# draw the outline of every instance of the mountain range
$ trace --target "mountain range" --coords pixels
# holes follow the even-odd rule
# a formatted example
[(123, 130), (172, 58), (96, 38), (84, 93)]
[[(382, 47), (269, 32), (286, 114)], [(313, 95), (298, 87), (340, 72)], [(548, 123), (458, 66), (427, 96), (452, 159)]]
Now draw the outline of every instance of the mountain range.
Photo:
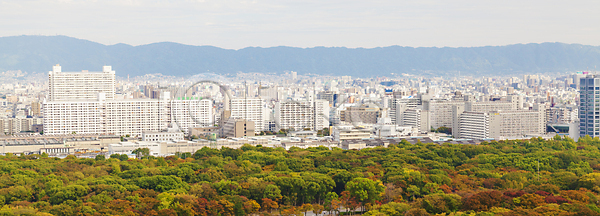
[(81, 70), (100, 71), (102, 65), (111, 65), (120, 77), (160, 73), (165, 75), (186, 76), (207, 72), (221, 74), (234, 74), (238, 72), (257, 72), (280, 73), (284, 71), (296, 71), (300, 74), (345, 75), (361, 77), (389, 76), (393, 73), (421, 74), (447, 76), (455, 76), (460, 71), (461, 75), (484, 76), (575, 71), (592, 69), (600, 63), (600, 46), (558, 43), (522, 44), (499, 46), (471, 47), (450, 48), (393, 46), (373, 48), (319, 47), (310, 48), (280, 47), (261, 48), (257, 47), (250, 47), (237, 50), (219, 48), (212, 46), (195, 46), (169, 42), (164, 42), (135, 46), (125, 44), (105, 45), (90, 41), (64, 36), (11, 36), (0, 38), (0, 71), (17, 70), (36, 73), (47, 72), (56, 64), (60, 64), (64, 71), (77, 71)]

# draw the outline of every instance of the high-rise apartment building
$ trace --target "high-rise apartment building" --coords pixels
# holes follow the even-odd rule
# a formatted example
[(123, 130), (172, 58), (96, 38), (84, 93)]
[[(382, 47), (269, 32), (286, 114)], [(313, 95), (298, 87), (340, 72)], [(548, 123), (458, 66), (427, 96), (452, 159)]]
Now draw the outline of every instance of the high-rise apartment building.
[(502, 102), (498, 101), (494, 101), (478, 102), (467, 101), (465, 104), (465, 111), (476, 112), (486, 112), (502, 110), (517, 110), (518, 103), (515, 99), (515, 101), (511, 101), (507, 102), (503, 101)]
[(170, 101), (169, 104), (170, 106), (168, 110), (169, 118), (171, 123), (178, 126), (187, 136), (192, 128), (205, 127), (213, 127), (219, 123), (215, 121), (213, 113), (213, 105), (212, 100), (204, 99), (199, 100), (198, 98), (189, 98), (183, 99), (179, 98)]
[(393, 124), (401, 125), (402, 117), (406, 109), (416, 109), (417, 107), (422, 105), (422, 101), (421, 98), (413, 98), (415, 97), (407, 98), (400, 98), (396, 97), (394, 98), (390, 98), (388, 103), (389, 103), (390, 110), (389, 110), (388, 114)]
[(592, 137), (600, 137), (600, 77), (593, 75), (588, 75), (585, 77), (580, 79), (579, 85), (580, 87), (580, 103), (579, 109), (580, 135), (582, 137), (588, 135)]
[(274, 116), (276, 124), (280, 127), (278, 129), (302, 130), (308, 128), (311, 130), (320, 130), (329, 126), (329, 102), (324, 100), (317, 100), (315, 101), (306, 101), (294, 102), (290, 101), (282, 102), (278, 102), (275, 106), (275, 114)]
[(23, 132), (30, 132), (35, 131), (34, 127), (43, 123), (43, 119), (42, 118), (34, 117), (30, 118), (20, 117), (17, 117), (13, 118), (0, 118), (0, 135), (11, 134)]
[(229, 100), (229, 107), (231, 111), (231, 118), (238, 119), (243, 119), (254, 122), (256, 132), (257, 131), (264, 131), (265, 124), (264, 111), (264, 100), (259, 98), (233, 98)]
[(340, 121), (351, 123), (358, 123), (358, 122), (370, 124), (376, 124), (379, 118), (384, 114), (385, 108), (373, 107), (347, 107), (346, 110), (340, 110)]
[(65, 134), (102, 134), (106, 133), (106, 120), (103, 112), (104, 104), (100, 101), (53, 101), (44, 103), (43, 109), (44, 111), (44, 134), (50, 135)]
[(31, 106), (31, 113), (29, 113), (33, 116), (41, 116), (41, 103), (37, 101), (33, 101), (30, 106)]
[(158, 100), (136, 99), (134, 100), (108, 100), (101, 102), (100, 110), (103, 111), (105, 128), (105, 133), (119, 135), (141, 136), (144, 131), (160, 131), (167, 128), (167, 114), (166, 110), (167, 104), (167, 100)]
[(169, 124), (176, 126), (187, 134), (190, 128), (199, 127), (206, 127), (213, 124), (212, 105), (212, 101), (208, 100), (157, 100), (145, 99), (123, 100), (100, 100), (96, 101), (62, 101), (46, 102), (44, 105), (44, 133), (49, 135), (64, 134), (106, 134), (140, 136), (147, 131), (160, 131), (168, 128)]
[(452, 129), (453, 135), (457, 138), (484, 139), (490, 138), (497, 139), (520, 138), (528, 136), (539, 136), (545, 134), (546, 129), (546, 125), (543, 111), (530, 111), (520, 110), (502, 111), (480, 112), (465, 111), (462, 107), (454, 107), (453, 108), (453, 117), (456, 121)]
[(448, 101), (431, 100), (429, 101), (423, 101), (423, 109), (428, 110), (430, 115), (430, 126), (436, 129), (440, 127), (447, 127), (452, 128), (452, 106), (463, 106), (464, 108), (465, 101), (460, 100)]
[(151, 96), (155, 99), (114, 100), (114, 77), (115, 73), (110, 66), (105, 66), (102, 72), (62, 72), (58, 64), (49, 75), (50, 89), (49, 100), (45, 102), (43, 107), (44, 121), (44, 134), (106, 134), (139, 136), (148, 131), (160, 131), (166, 129), (169, 125), (176, 126), (187, 134), (188, 128), (214, 126), (214, 122), (212, 101), (204, 99), (169, 100), (170, 96), (168, 92), (160, 92), (160, 96), (156, 95)]
[(106, 98), (110, 100), (114, 99), (115, 95), (115, 71), (112, 70), (111, 66), (103, 66), (103, 72), (90, 72), (86, 70), (79, 72), (62, 72), (61, 67), (59, 64), (53, 66), (53, 70), (49, 72), (49, 83), (48, 100), (51, 101), (87, 100), (96, 100), (98, 93), (104, 93)]
[(408, 109), (403, 112), (402, 121), (402, 125), (406, 126), (410, 126), (414, 128), (417, 128), (420, 133), (425, 133), (429, 131), (431, 127), (430, 124), (430, 118), (429, 111), (424, 110), (420, 109)]
[(337, 106), (337, 103), (340, 103), (344, 101), (340, 101), (340, 96), (338, 93), (331, 91), (322, 91), (317, 94), (317, 99), (324, 100), (328, 101), (333, 107)]

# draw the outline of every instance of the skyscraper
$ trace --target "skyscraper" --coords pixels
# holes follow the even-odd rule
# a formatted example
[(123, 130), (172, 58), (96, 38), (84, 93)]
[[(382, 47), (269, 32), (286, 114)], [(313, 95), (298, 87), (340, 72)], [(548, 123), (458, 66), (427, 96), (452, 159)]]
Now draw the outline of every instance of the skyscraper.
[(580, 132), (580, 137), (587, 135), (594, 137), (600, 137), (600, 77), (593, 75), (588, 75), (585, 77), (580, 79), (580, 103), (579, 110)]

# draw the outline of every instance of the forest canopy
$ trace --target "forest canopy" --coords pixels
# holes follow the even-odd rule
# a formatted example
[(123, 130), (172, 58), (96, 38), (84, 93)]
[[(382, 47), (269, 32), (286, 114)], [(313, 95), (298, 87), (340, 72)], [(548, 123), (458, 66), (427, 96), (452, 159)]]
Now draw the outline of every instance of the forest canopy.
[(0, 156), (0, 215), (250, 215), (301, 215), (309, 211), (319, 214), (418, 215), (599, 215), (600, 181), (600, 139), (585, 137), (575, 142), (567, 137), (556, 136), (551, 140), (536, 138), (528, 140), (493, 141), (477, 145), (435, 144), (401, 142), (384, 147), (355, 150), (330, 149), (323, 147), (303, 149), (293, 147), (288, 152), (284, 149), (245, 145), (239, 149), (219, 149), (203, 148), (192, 154), (180, 154), (163, 158), (148, 156), (143, 148), (137, 151), (144, 159), (131, 159), (123, 155), (100, 156), (93, 159), (80, 159), (70, 155), (66, 159), (50, 158), (45, 155), (12, 155)]

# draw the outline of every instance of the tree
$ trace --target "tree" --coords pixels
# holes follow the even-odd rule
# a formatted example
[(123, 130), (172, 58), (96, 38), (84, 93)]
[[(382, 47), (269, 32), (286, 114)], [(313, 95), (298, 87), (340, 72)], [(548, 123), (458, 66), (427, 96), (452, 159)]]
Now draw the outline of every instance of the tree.
[(338, 195), (334, 192), (330, 192), (326, 194), (324, 201), (324, 209), (331, 213), (332, 210), (338, 211), (336, 210), (340, 207), (338, 205), (334, 205), (340, 202), (339, 199)]
[(323, 212), (324, 208), (324, 206), (317, 204), (313, 204), (313, 211), (317, 216), (321, 214)]
[(423, 198), (421, 207), (429, 213), (434, 214), (449, 213), (458, 211), (461, 207), (462, 203), (461, 202), (461, 197), (457, 195), (453, 194), (431, 194), (433, 195), (428, 195)]
[(222, 180), (218, 182), (213, 184), (213, 188), (221, 195), (236, 195), (240, 193), (241, 188), (237, 182), (228, 180)]
[(376, 181), (366, 178), (356, 178), (347, 183), (346, 187), (352, 197), (353, 197), (358, 201), (364, 204), (369, 203), (373, 204), (375, 200), (379, 200), (381, 195), (385, 188), (381, 181)]
[(244, 209), (246, 214), (252, 214), (258, 211), (261, 207), (255, 200), (251, 200), (244, 202)]
[(498, 191), (492, 190), (494, 191), (486, 191), (480, 192), (469, 197), (464, 200), (463, 208), (467, 210), (482, 211), (487, 211), (493, 207), (497, 207), (501, 205), (502, 201), (502, 193)]
[(273, 209), (278, 209), (279, 207), (278, 203), (268, 198), (263, 198), (262, 201), (262, 208), (265, 212), (266, 211), (272, 212)]
[(148, 158), (148, 157), (150, 154), (150, 150), (147, 148), (138, 148), (134, 150), (133, 149), (132, 154), (133, 154), (137, 156), (139, 158)]
[(302, 205), (299, 209), (300, 211), (304, 212), (304, 215), (306, 215), (308, 211), (312, 211), (313, 210), (313, 206), (309, 203), (306, 203)]
[(190, 186), (184, 182), (178, 177), (174, 176), (169, 176), (157, 175), (159, 176), (141, 177), (136, 181), (136, 185), (142, 188), (147, 189), (151, 189), (160, 192), (164, 192), (175, 189), (181, 189), (188, 190)]
[(402, 192), (402, 188), (398, 187), (398, 189), (394, 184), (390, 183), (388, 183), (384, 185), (386, 186), (384, 193), (385, 201), (386, 202), (390, 202), (398, 200), (398, 201), (402, 200), (402, 195), (401, 197)]

